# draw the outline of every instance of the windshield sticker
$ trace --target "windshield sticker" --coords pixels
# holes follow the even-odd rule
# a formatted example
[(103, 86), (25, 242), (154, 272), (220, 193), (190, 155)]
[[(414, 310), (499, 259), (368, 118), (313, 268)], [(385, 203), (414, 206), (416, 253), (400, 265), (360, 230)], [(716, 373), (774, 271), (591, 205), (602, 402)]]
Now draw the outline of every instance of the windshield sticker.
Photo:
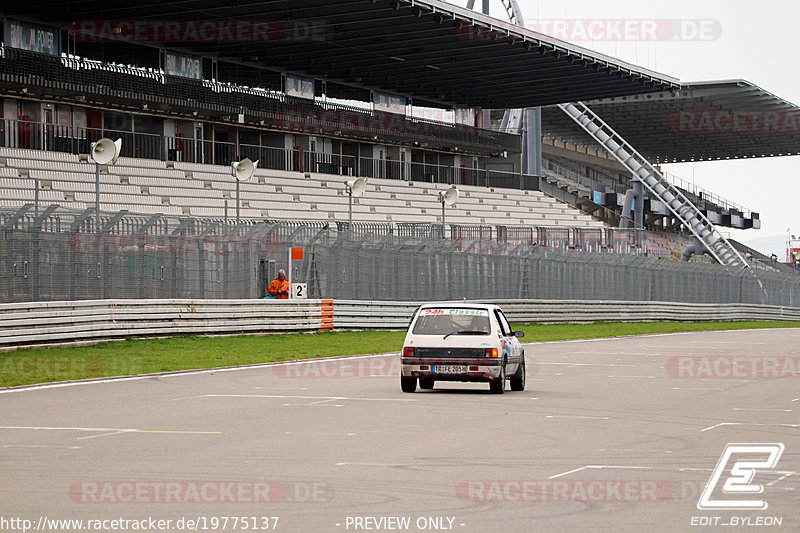
[(484, 310), (470, 309), (424, 309), (421, 313), (422, 316), (448, 315), (459, 316), (473, 316), (488, 317), (489, 315), (488, 311)]

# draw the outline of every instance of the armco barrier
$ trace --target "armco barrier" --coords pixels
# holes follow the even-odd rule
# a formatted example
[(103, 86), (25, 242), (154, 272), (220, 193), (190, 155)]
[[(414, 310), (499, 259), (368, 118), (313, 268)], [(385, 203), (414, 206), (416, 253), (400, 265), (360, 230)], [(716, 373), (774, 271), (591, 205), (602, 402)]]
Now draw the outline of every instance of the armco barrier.
[(110, 300), (0, 304), (0, 346), (17, 346), (93, 340), (106, 340), (130, 337), (148, 337), (184, 334), (221, 334), (299, 332), (332, 329), (332, 300), (254, 300)]
[[(404, 329), (420, 302), (400, 302), (349, 300), (251, 300), (106, 300), (63, 302), (15, 303), (0, 304), (0, 347), (7, 347), (82, 341), (98, 341), (132, 337), (148, 337), (190, 334), (282, 333), (339, 329)], [(518, 300), (492, 300), (502, 307), (511, 321), (518, 323), (582, 323), (600, 321), (702, 321), (767, 320), (800, 321), (800, 308), (746, 304), (704, 304), (661, 302)]]
[[(510, 321), (520, 323), (583, 323), (600, 321), (627, 322), (666, 321), (715, 321), (762, 320), (800, 321), (800, 308), (749, 304), (706, 304), (663, 302), (596, 301), (568, 300), (483, 300), (481, 301), (500, 304)], [(351, 300), (335, 300), (334, 308), (336, 329), (362, 328), (406, 328), (413, 312), (421, 303)]]

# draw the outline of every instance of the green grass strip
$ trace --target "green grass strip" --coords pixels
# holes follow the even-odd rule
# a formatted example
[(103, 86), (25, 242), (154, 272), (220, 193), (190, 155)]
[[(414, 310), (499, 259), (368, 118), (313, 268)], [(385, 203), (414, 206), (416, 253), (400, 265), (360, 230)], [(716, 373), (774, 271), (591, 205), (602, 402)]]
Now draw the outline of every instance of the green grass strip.
[[(222, 367), (320, 357), (381, 353), (399, 351), (405, 335), (405, 331), (344, 331), (310, 334), (290, 334), (259, 336), (249, 335), (226, 337), (181, 336), (162, 339), (135, 339), (77, 347), (28, 348), (0, 353), (0, 387), (5, 387), (103, 377)], [(765, 328), (800, 327), (799, 322), (742, 321), (738, 322), (671, 322), (532, 325), (514, 325), (525, 332), (524, 342), (595, 338), (658, 333)]]

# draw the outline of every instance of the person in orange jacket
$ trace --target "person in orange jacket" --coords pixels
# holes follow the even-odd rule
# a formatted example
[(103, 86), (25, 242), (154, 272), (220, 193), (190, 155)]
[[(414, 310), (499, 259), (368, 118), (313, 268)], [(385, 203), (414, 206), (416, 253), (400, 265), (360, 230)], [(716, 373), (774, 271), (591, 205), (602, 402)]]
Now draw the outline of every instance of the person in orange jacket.
[(273, 280), (268, 287), (268, 293), (272, 296), (278, 299), (288, 299), (290, 287), (288, 281), (285, 276), (285, 270), (279, 270), (277, 279)]

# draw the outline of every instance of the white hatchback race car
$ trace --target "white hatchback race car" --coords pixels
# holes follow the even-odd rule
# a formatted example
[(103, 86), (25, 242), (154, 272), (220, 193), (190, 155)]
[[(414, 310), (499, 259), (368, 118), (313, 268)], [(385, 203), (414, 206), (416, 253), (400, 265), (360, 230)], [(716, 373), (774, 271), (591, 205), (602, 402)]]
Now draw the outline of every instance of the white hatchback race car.
[(506, 379), (510, 381), (511, 391), (522, 391), (525, 387), (525, 362), (524, 351), (518, 339), (524, 336), (524, 332), (513, 330), (499, 306), (490, 304), (444, 302), (425, 304), (416, 310), (410, 323), (401, 354), (401, 387), (404, 392), (415, 392), (418, 381), (421, 389), (432, 389), (436, 381), (489, 382), (491, 392), (497, 394), (504, 393)]

